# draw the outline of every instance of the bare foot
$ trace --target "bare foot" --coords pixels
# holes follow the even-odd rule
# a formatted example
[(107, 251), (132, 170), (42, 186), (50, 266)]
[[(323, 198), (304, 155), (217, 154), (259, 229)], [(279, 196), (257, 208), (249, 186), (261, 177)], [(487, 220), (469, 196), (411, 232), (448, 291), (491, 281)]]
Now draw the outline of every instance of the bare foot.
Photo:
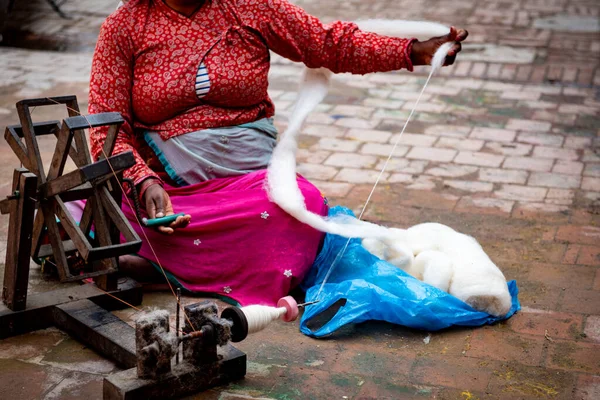
[(122, 274), (130, 277), (142, 283), (149, 283), (164, 282), (164, 276), (158, 273), (149, 261), (136, 255), (125, 255), (119, 257), (119, 270)]

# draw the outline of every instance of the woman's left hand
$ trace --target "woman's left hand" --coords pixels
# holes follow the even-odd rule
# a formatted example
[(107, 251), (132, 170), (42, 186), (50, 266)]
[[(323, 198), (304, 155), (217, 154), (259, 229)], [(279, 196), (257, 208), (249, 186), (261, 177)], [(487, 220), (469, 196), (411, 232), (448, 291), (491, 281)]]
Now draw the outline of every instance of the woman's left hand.
[[(160, 218), (166, 216), (173, 215), (174, 213), (173, 207), (169, 195), (160, 184), (151, 184), (144, 193), (143, 198), (146, 210), (150, 219)], [(191, 222), (191, 216), (186, 214), (185, 216), (178, 216), (175, 221), (168, 226), (161, 226), (157, 227), (158, 231), (168, 235), (173, 234), (175, 229), (185, 228)]]
[(413, 65), (430, 65), (434, 54), (440, 46), (447, 42), (456, 42), (449, 51), (444, 63), (445, 66), (453, 64), (457, 55), (461, 50), (461, 42), (467, 38), (468, 34), (467, 30), (457, 29), (451, 26), (449, 35), (433, 38), (423, 42), (415, 41), (412, 46), (412, 50), (410, 55)]

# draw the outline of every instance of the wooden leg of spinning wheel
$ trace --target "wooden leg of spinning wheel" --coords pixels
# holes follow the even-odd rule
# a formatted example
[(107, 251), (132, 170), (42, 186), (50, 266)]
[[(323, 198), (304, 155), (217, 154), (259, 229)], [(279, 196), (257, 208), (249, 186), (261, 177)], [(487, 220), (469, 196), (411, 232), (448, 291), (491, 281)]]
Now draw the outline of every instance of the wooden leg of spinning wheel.
[[(99, 244), (104, 247), (112, 245), (110, 228), (107, 217), (98, 193), (94, 197), (94, 221), (95, 231)], [(116, 274), (106, 274), (94, 278), (96, 285), (101, 289), (105, 291), (112, 291), (117, 289), (117, 278)], [(107, 258), (98, 261), (98, 269), (117, 269), (117, 262), (115, 257)]]
[(105, 291), (113, 291), (117, 290), (118, 283), (118, 279), (117, 275), (113, 273), (113, 274), (102, 275), (97, 277), (94, 277), (94, 281), (97, 287)]
[[(121, 205), (122, 194), (118, 183), (116, 177), (107, 182), (110, 194), (113, 196), (120, 209)], [(119, 230), (116, 226), (114, 222), (113, 223), (109, 217), (108, 221), (111, 243), (116, 244), (120, 243), (121, 234)], [(99, 277), (99, 279), (105, 280), (100, 283), (109, 286), (114, 284), (116, 288), (117, 282), (117, 274), (113, 274)], [(118, 270), (119, 263), (119, 259), (117, 256), (114, 261)], [(103, 288), (98, 281), (95, 282), (99, 287)], [(118, 173), (119, 177), (122, 177), (122, 173)], [(112, 154), (112, 148), (110, 152), (106, 154)]]
[(29, 273), (31, 242), (35, 205), (35, 196), (37, 185), (37, 176), (22, 169), (14, 171), (13, 190), (17, 196), (12, 202), (10, 216), (4, 280), (2, 298), (9, 310), (20, 311), (26, 309), (27, 292)]

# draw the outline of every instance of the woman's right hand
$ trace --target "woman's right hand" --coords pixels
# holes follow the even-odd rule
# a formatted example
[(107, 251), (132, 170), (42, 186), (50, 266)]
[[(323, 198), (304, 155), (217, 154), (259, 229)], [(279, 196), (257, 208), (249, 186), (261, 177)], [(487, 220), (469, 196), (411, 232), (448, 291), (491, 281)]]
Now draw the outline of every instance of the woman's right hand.
[[(150, 219), (159, 218), (174, 214), (173, 207), (168, 194), (160, 184), (151, 184), (145, 191), (143, 195), (143, 200), (145, 204), (145, 207)], [(186, 215), (177, 217), (177, 219), (168, 226), (160, 226), (157, 228), (159, 232), (166, 234), (172, 234), (175, 229), (187, 227), (191, 220), (191, 216), (186, 214)]]

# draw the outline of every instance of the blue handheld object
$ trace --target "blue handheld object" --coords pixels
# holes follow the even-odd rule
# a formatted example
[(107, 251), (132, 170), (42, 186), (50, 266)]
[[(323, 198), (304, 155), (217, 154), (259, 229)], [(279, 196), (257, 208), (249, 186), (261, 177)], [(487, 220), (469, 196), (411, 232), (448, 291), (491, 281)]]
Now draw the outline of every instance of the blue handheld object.
[(142, 221), (143, 222), (145, 226), (149, 227), (166, 226), (170, 224), (176, 220), (178, 216), (185, 216), (185, 213), (176, 213), (178, 214), (174, 214), (163, 217), (158, 218), (150, 219), (143, 218)]

